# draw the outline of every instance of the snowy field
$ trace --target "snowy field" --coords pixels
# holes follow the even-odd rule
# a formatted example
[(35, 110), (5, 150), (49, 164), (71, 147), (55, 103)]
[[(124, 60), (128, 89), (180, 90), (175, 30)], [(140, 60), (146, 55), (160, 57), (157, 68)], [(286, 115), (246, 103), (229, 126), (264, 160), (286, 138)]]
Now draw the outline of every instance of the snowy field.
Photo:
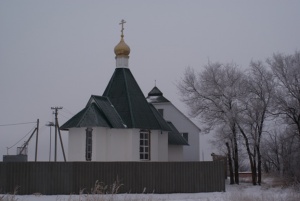
[(276, 185), (276, 187), (266, 183), (261, 186), (252, 186), (251, 183), (242, 183), (239, 185), (230, 185), (226, 184), (226, 192), (203, 193), (179, 194), (128, 194), (106, 195), (54, 195), (50, 196), (44, 195), (25, 195), (21, 196), (17, 195), (0, 195), (0, 201), (104, 201), (108, 200), (119, 201), (129, 201), (133, 200), (136, 201), (140, 200), (145, 201), (157, 201), (159, 200), (166, 201), (176, 200), (193, 201), (248, 201), (252, 200), (259, 201), (300, 201), (300, 193), (299, 188), (293, 187), (285, 188), (280, 185)]

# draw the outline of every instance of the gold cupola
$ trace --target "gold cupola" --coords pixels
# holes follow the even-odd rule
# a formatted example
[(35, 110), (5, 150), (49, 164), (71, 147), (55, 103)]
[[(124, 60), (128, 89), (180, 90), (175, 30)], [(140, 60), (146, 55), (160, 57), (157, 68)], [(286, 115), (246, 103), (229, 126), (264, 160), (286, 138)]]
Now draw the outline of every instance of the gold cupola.
[(122, 19), (120, 25), (122, 26), (121, 31), (121, 39), (119, 43), (115, 46), (114, 51), (114, 52), (116, 56), (116, 67), (119, 68), (128, 68), (128, 62), (130, 51), (130, 47), (125, 43), (124, 38), (124, 33), (123, 35), (124, 27), (124, 23), (126, 23), (126, 21)]
[(130, 52), (130, 47), (125, 43), (124, 39), (124, 35), (122, 33), (121, 38), (121, 39), (119, 43), (115, 46), (114, 51), (116, 55), (116, 57), (121, 56), (129, 56)]

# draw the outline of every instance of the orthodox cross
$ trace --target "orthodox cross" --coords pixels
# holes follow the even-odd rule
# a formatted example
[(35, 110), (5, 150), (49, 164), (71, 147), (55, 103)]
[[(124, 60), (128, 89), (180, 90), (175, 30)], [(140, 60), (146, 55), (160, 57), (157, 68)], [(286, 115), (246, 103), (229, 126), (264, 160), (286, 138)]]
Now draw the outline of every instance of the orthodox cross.
[(126, 22), (123, 18), (119, 24), (121, 25), (121, 35), (123, 38), (124, 34), (123, 36), (124, 27), (124, 23), (126, 23)]

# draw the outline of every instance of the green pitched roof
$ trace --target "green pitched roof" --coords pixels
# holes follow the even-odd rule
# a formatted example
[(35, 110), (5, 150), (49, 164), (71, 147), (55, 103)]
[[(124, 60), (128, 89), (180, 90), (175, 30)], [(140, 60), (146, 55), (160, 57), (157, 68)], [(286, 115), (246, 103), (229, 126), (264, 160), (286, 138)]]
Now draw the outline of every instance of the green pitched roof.
[(127, 127), (127, 126), (122, 119), (111, 102), (110, 101), (108, 97), (107, 97), (92, 95), (89, 102), (95, 102), (99, 108), (102, 112), (102, 113), (106, 118), (112, 128), (122, 128)]
[(163, 117), (152, 104), (149, 103), (149, 105), (154, 115), (162, 129), (161, 130), (167, 131), (171, 131), (171, 129), (168, 123)]
[(170, 129), (171, 127), (171, 132), (169, 132), (168, 139), (168, 143), (172, 145), (189, 145), (188, 143), (183, 137), (172, 123), (173, 122), (168, 122)]
[(137, 83), (129, 69), (125, 68), (116, 68), (115, 71), (102, 96), (98, 96), (92, 95), (85, 108), (82, 110), (60, 127), (65, 130), (74, 127), (99, 127), (122, 128), (134, 128), (158, 130), (170, 131), (171, 129), (166, 122), (152, 105), (148, 103)]
[(109, 125), (105, 118), (101, 113), (95, 103), (93, 103), (86, 107), (61, 126), (61, 129), (66, 129), (74, 127), (89, 127), (94, 126), (109, 127)]
[(160, 123), (155, 116), (137, 83), (132, 74), (129, 68), (116, 68), (114, 73), (105, 91), (104, 90), (103, 96), (108, 97), (111, 102), (114, 106), (116, 110), (128, 128), (138, 128), (160, 130), (166, 130)]
[(164, 97), (162, 92), (155, 86), (148, 94), (147, 101), (150, 103), (157, 103), (166, 102), (170, 102), (169, 100)]
[(108, 99), (109, 98), (97, 96), (91, 96), (91, 97), (86, 107), (79, 112), (70, 119), (60, 127), (60, 129), (65, 130), (75, 127), (106, 127), (121, 128), (125, 128), (126, 126), (112, 105)]
[(148, 94), (148, 96), (163, 96), (163, 93), (155, 86)]

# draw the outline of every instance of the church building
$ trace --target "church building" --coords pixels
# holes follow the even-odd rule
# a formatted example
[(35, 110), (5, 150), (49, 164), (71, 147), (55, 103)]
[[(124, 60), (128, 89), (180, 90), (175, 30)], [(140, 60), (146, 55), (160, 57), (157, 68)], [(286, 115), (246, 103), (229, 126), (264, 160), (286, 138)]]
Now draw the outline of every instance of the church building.
[[(154, 106), (157, 110), (163, 117), (167, 121), (172, 123), (180, 133), (183, 138), (188, 142), (189, 146), (182, 146), (182, 153), (183, 161), (200, 161), (200, 154), (202, 150), (200, 152), (200, 134), (199, 136), (201, 130), (187, 117), (178, 109), (166, 98), (164, 97), (162, 92), (155, 86), (148, 94), (147, 101)], [(168, 151), (172, 153), (179, 149), (177, 147), (169, 144), (169, 150), (172, 150), (174, 147), (174, 151)], [(177, 159), (172, 157), (172, 156), (176, 157), (176, 155), (170, 155), (168, 160), (175, 160)]]
[(68, 161), (199, 161), (199, 135), (200, 129), (196, 126), (166, 99), (156, 86), (150, 93), (147, 99), (145, 97), (129, 68), (129, 61), (130, 47), (124, 42), (123, 26), (126, 21), (122, 20), (121, 39), (114, 49), (116, 61), (116, 68), (102, 96), (92, 95), (84, 108), (59, 128), (62, 130), (68, 130)]

